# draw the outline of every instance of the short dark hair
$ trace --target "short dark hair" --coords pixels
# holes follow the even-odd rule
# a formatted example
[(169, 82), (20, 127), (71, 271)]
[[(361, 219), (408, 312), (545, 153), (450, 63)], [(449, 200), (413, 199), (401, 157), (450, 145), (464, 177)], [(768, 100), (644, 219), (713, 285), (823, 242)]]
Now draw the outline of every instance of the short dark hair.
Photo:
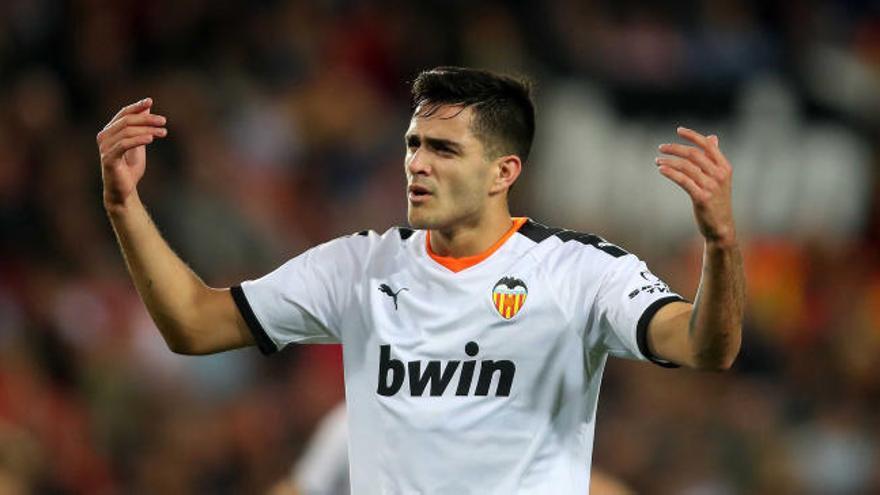
[(420, 116), (430, 116), (440, 105), (461, 105), (474, 108), (472, 131), (485, 145), (487, 153), (495, 157), (505, 154), (517, 154), (524, 163), (530, 152), (535, 130), (535, 110), (531, 95), (531, 83), (527, 80), (478, 69), (444, 66), (421, 72), (412, 83), (412, 110), (416, 111), (421, 104)]

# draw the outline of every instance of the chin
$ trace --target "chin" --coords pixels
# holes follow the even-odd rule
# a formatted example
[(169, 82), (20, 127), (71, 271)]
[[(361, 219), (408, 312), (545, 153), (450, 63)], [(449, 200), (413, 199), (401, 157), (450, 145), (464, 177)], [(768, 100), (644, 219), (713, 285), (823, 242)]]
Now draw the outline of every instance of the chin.
[(438, 227), (436, 219), (430, 217), (430, 215), (426, 215), (424, 211), (414, 211), (411, 207), (408, 212), (407, 219), (409, 226), (414, 229), (435, 229)]
[(429, 223), (425, 221), (422, 217), (414, 215), (409, 215), (407, 220), (410, 227), (414, 229), (430, 229), (431, 227)]

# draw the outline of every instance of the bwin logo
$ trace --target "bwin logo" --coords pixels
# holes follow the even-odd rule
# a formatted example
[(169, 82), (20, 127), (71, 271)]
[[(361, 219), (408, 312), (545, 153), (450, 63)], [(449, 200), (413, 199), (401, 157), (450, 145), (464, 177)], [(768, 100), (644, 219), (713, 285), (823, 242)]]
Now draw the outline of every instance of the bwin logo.
[[(428, 389), (430, 396), (443, 396), (457, 370), (461, 368), (455, 394), (457, 396), (469, 396), (477, 365), (477, 360), (468, 360), (464, 361), (454, 360), (447, 361), (445, 365), (438, 360), (404, 362), (391, 357), (391, 345), (381, 345), (380, 350), (380, 357), (377, 394), (384, 396), (393, 396), (401, 389), (408, 374), (409, 376), (409, 392), (411, 396), (422, 397)], [(515, 373), (515, 364), (509, 360), (481, 360), (477, 383), (474, 396), (488, 396), (493, 377), (497, 372), (498, 378), (495, 396), (502, 397), (509, 396)], [(465, 347), (465, 354), (474, 358), (480, 350), (476, 342), (468, 342)]]

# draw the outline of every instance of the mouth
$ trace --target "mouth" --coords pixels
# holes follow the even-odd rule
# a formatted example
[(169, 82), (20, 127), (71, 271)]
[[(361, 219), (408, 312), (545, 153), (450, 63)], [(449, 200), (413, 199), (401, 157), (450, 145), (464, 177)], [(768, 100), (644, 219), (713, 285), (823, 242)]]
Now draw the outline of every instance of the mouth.
[(429, 189), (421, 185), (413, 184), (408, 187), (408, 198), (410, 202), (415, 204), (424, 202), (428, 200), (432, 195)]

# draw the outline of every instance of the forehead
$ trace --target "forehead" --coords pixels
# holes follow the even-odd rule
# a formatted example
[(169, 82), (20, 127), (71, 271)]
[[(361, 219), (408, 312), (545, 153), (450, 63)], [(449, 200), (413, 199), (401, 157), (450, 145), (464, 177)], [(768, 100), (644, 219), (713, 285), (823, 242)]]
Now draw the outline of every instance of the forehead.
[(413, 113), (409, 126), (406, 132), (407, 135), (426, 135), (434, 138), (455, 140), (463, 143), (475, 139), (471, 130), (471, 124), (474, 116), (472, 108), (459, 105), (441, 105), (434, 107), (420, 105)]

